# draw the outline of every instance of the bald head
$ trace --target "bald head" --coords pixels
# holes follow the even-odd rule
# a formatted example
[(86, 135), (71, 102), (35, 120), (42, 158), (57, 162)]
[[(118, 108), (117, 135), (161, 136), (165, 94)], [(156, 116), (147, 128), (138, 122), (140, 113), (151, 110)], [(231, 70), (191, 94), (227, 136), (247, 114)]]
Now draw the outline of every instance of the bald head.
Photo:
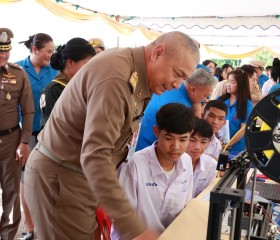
[(150, 89), (152, 93), (160, 94), (165, 91), (174, 88), (179, 88), (182, 81), (189, 78), (195, 70), (196, 66), (199, 61), (199, 50), (194, 40), (190, 37), (182, 32), (175, 31), (173, 32), (165, 33), (144, 48), (146, 62), (148, 83)]
[(199, 49), (196, 41), (186, 34), (178, 31), (173, 31), (175, 32), (171, 32), (163, 34), (157, 38), (154, 42), (152, 42), (153, 45), (162, 44), (166, 46), (166, 53), (171, 55), (172, 56), (176, 55), (178, 51), (182, 51), (184, 49), (190, 51), (194, 60), (198, 63), (199, 63), (200, 59)]

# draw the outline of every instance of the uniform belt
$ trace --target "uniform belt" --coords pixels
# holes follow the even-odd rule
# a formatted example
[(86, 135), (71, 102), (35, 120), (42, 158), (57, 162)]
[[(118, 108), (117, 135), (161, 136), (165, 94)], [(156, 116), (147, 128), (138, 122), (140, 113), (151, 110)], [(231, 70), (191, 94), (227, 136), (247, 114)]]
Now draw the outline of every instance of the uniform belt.
[(20, 126), (18, 125), (16, 126), (5, 130), (1, 130), (0, 132), (0, 136), (4, 136), (11, 133), (12, 132), (20, 128)]
[(53, 154), (46, 148), (45, 147), (42, 143), (38, 142), (36, 146), (35, 145), (35, 149), (39, 151), (53, 161), (59, 165), (65, 168), (81, 174), (84, 175), (82, 168), (74, 164), (69, 162), (63, 161), (58, 158)]

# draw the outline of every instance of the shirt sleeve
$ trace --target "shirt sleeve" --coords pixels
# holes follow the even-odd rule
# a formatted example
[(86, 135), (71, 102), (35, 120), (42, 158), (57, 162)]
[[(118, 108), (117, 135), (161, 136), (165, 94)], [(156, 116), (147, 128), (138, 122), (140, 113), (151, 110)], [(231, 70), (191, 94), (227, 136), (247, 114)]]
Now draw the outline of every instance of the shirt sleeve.
[(24, 75), (23, 79), (23, 83), (21, 91), (20, 101), (19, 102), (21, 111), (22, 119), (22, 129), (20, 142), (25, 143), (29, 143), (31, 134), (32, 132), (32, 128), (34, 113), (34, 108), (33, 97), (31, 88), (29, 80), (27, 75), (23, 70), (23, 75)]
[(132, 239), (144, 231), (146, 227), (142, 221), (138, 218), (136, 213), (131, 206), (122, 189), (119, 183), (116, 170), (112, 162), (112, 154), (115, 148), (116, 141), (122, 136), (124, 124), (131, 125), (126, 119), (132, 118), (130, 114), (131, 103), (131, 93), (127, 83), (118, 79), (111, 79), (110, 81), (106, 81), (94, 87), (90, 85), (93, 89), (87, 89), (88, 94), (84, 94), (87, 110), (84, 129), (83, 141), (81, 151), (81, 164), (85, 175), (93, 192), (104, 208), (106, 212), (114, 220), (114, 227), (120, 234), (123, 239)]
[(120, 184), (124, 190), (130, 202), (130, 203), (134, 209), (137, 209), (138, 196), (137, 195), (137, 172), (135, 164), (132, 163), (134, 162), (131, 162), (135, 160), (131, 160), (129, 163), (125, 163), (125, 165), (121, 170), (119, 178)]

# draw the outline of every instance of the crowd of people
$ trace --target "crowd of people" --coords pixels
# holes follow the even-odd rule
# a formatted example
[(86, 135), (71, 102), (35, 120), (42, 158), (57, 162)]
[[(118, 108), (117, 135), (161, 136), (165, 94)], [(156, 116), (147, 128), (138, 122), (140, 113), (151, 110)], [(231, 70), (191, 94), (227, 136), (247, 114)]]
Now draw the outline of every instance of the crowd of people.
[(231, 65), (225, 64), (219, 68), (213, 60), (204, 60), (200, 65), (199, 44), (186, 34), (176, 31), (163, 34), (154, 41), (144, 47), (106, 49), (102, 39), (94, 38), (88, 40), (78, 37), (71, 39), (63, 45), (55, 46), (52, 37), (44, 33), (37, 33), (22, 43), (30, 50), (30, 55), (16, 63), (10, 63), (9, 58), (12, 45), (13, 32), (7, 28), (0, 28), (0, 165), (0, 178), (2, 191), (3, 209), (0, 225), (1, 240), (13, 240), (17, 232), (21, 217), (20, 205), (23, 207), (24, 226), (22, 230), (23, 240), (33, 240), (35, 230), (40, 240), (100, 239), (100, 227), (96, 210), (105, 213), (111, 224), (105, 236), (102, 228), (103, 239), (155, 240), (170, 224), (191, 200), (199, 195), (217, 176), (216, 165), (221, 151), (228, 150), (231, 158), (245, 150), (244, 128), (252, 109), (269, 92), (280, 87), (280, 60), (275, 58), (271, 67), (266, 68), (268, 75), (263, 74), (265, 63), (254, 61), (234, 69)]

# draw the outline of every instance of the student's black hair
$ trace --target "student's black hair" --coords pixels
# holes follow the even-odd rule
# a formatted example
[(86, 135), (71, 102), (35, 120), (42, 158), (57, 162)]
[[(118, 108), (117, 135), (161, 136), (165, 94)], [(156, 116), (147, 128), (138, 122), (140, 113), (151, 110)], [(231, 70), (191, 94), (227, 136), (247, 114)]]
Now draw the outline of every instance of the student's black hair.
[(213, 63), (216, 68), (217, 65), (214, 61), (210, 60), (206, 59), (208, 60), (204, 60), (202, 63), (202, 65), (206, 66), (210, 63)]
[(192, 134), (192, 137), (195, 134), (197, 134), (204, 138), (208, 138), (211, 139), (213, 135), (213, 130), (210, 124), (210, 123), (203, 119), (201, 119), (197, 117), (195, 117), (195, 123), (194, 130)]
[(279, 83), (280, 77), (280, 60), (278, 58), (274, 58), (272, 67), (271, 72), (271, 78), (277, 83)]
[(223, 71), (228, 68), (231, 68), (233, 70), (234, 69), (231, 65), (226, 63), (227, 64), (223, 64), (221, 68), (220, 74), (218, 78), (219, 81), (223, 81), (224, 80), (222, 76)]
[(54, 70), (63, 70), (65, 67), (67, 60), (70, 59), (76, 62), (77, 62), (91, 56), (92, 57), (96, 55), (96, 53), (94, 49), (87, 40), (86, 40), (82, 38), (72, 38), (72, 39), (68, 41), (65, 45), (59, 46), (57, 48), (55, 52), (51, 57), (50, 64)]
[(241, 66), (240, 69), (245, 71), (245, 73), (246, 71), (250, 79), (252, 77), (254, 73), (257, 73), (256, 69), (254, 68), (256, 67), (252, 67), (254, 66), (247, 64), (245, 64)]
[(268, 71), (266, 70), (271, 70), (272, 68), (272, 66), (266, 66), (265, 70)]
[(214, 76), (218, 78), (218, 80), (221, 73), (221, 68), (220, 67), (216, 67), (214, 72)]
[(227, 117), (228, 112), (228, 108), (226, 104), (223, 101), (219, 100), (213, 100), (209, 101), (205, 106), (204, 109), (204, 114), (206, 114), (206, 113), (211, 107), (216, 108), (225, 112), (225, 113)]
[(177, 103), (170, 103), (165, 105), (164, 105), (157, 111), (156, 116), (156, 122), (159, 129), (160, 130), (164, 130), (170, 133), (179, 134), (183, 134), (187, 132), (191, 132), (193, 130), (195, 121), (195, 117), (194, 113), (192, 109), (185, 106), (185, 105)]

